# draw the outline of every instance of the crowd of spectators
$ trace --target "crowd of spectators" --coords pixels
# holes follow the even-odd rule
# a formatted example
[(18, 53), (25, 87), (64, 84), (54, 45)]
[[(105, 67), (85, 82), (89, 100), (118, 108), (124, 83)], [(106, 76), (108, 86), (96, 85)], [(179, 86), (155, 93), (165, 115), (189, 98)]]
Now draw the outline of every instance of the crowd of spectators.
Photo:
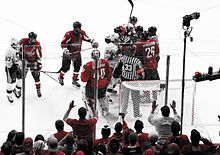
[[(186, 134), (181, 134), (180, 118), (176, 111), (176, 103), (174, 100), (170, 106), (174, 113), (174, 117), (169, 117), (170, 111), (169, 106), (163, 106), (161, 109), (162, 117), (155, 117), (154, 112), (158, 105), (155, 100), (152, 104), (152, 109), (147, 120), (155, 127), (155, 132), (147, 133), (143, 132), (144, 124), (141, 120), (136, 120), (133, 127), (129, 127), (126, 122), (124, 112), (120, 117), (122, 118), (122, 122), (117, 122), (114, 127), (114, 132), (112, 133), (108, 125), (104, 125), (101, 131), (102, 138), (96, 139), (94, 137), (94, 129), (98, 119), (96, 112), (92, 104), (88, 105), (91, 107), (94, 116), (88, 120), (86, 116), (87, 114), (86, 108), (82, 107), (78, 109), (79, 118), (75, 119), (69, 118), (70, 110), (75, 107), (74, 100), (69, 105), (69, 106), (62, 120), (56, 120), (55, 125), (57, 132), (51, 135), (45, 139), (44, 135), (38, 134), (35, 138), (29, 137), (25, 137), (25, 133), (14, 130), (9, 131), (6, 141), (1, 146), (1, 150), (0, 155), (30, 154), (45, 155), (53, 154), (64, 155), (62, 154), (71, 155), (199, 155), (220, 154), (219, 146), (213, 143), (209, 140), (201, 136), (199, 131), (195, 129), (191, 129), (190, 139)], [(64, 131), (64, 122), (65, 122), (72, 127), (72, 131)]]

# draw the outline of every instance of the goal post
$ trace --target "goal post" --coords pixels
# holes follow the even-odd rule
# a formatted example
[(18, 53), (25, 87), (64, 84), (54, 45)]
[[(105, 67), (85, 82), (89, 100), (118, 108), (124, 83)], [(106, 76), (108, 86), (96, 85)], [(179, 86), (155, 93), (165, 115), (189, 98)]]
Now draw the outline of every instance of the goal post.
[[(177, 103), (176, 107), (178, 114), (181, 115), (181, 79), (175, 79), (173, 80), (169, 80), (168, 88), (165, 88), (166, 82), (165, 80), (154, 80), (148, 81), (150, 80), (130, 81), (123, 81), (120, 86), (119, 93), (119, 112), (126, 113), (126, 118), (134, 120), (138, 118), (145, 120), (149, 115), (151, 111), (151, 106), (153, 101), (156, 100), (158, 105), (156, 110), (156, 114), (161, 115), (160, 108), (166, 104), (166, 96), (165, 89), (168, 89), (167, 96), (167, 104), (170, 108), (170, 104), (174, 99)], [(196, 86), (194, 81), (190, 79), (185, 79), (185, 97), (184, 110), (183, 121), (184, 119), (183, 125), (194, 125), (194, 114), (195, 114), (194, 110), (195, 86)], [(170, 114), (172, 117), (172, 110)], [(141, 117), (134, 117), (138, 115)]]

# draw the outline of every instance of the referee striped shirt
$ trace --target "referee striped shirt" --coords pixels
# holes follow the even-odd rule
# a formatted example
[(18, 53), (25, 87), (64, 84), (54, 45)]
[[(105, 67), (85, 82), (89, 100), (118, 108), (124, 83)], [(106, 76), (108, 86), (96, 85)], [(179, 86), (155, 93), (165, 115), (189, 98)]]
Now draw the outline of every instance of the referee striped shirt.
[(123, 63), (122, 72), (121, 76), (126, 79), (131, 80), (138, 80), (139, 78), (138, 79), (138, 74), (141, 73), (143, 77), (144, 75), (144, 69), (142, 63), (139, 58), (124, 55), (121, 59), (121, 60), (119, 61)]

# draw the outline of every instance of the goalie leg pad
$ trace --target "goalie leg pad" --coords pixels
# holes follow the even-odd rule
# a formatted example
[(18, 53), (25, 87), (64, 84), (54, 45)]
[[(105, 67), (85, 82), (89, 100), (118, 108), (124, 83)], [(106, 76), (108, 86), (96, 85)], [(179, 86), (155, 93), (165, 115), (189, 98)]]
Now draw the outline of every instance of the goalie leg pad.
[(104, 98), (100, 98), (99, 101), (100, 108), (103, 116), (106, 116), (109, 112), (109, 102), (107, 97), (102, 97)]

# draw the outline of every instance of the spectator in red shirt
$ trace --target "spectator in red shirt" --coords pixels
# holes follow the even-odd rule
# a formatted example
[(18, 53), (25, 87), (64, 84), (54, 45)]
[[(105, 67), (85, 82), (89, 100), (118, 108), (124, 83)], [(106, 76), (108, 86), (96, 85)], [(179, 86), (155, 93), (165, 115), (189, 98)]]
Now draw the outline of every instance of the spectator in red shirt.
[(93, 144), (95, 152), (97, 152), (97, 146), (98, 148), (99, 144), (102, 144), (107, 145), (109, 141), (109, 137), (111, 133), (111, 130), (108, 125), (106, 125), (102, 128), (101, 132), (102, 136), (103, 137), (99, 139), (95, 139), (93, 142)]
[(79, 138), (77, 139), (88, 138), (92, 138), (94, 133), (95, 124), (97, 123), (97, 115), (93, 106), (92, 105), (88, 105), (91, 107), (93, 114), (93, 118), (89, 119), (86, 119), (87, 112), (86, 108), (82, 107), (78, 109), (78, 111), (79, 119), (74, 119), (68, 118), (70, 111), (75, 107), (74, 100), (69, 104), (69, 107), (64, 116), (63, 119), (66, 123), (72, 127), (74, 135), (75, 135)]
[(125, 115), (126, 114), (122, 113), (122, 119), (123, 125), (121, 122), (117, 122), (115, 125), (114, 130), (115, 128), (115, 133), (113, 133), (113, 135), (108, 139), (116, 138), (120, 144), (123, 143), (124, 143), (124, 134), (125, 132), (128, 128), (127, 124), (124, 119)]
[(33, 139), (30, 137), (28, 137), (24, 139), (23, 146), (24, 154), (27, 155), (34, 155), (33, 148)]
[(55, 126), (57, 130), (57, 133), (53, 134), (56, 139), (57, 137), (58, 142), (59, 142), (69, 133), (65, 131), (64, 130), (64, 122), (62, 120), (58, 120), (55, 122)]
[(138, 143), (141, 144), (141, 143), (146, 141), (149, 142), (148, 135), (150, 134), (142, 132), (142, 130), (144, 127), (144, 125), (142, 121), (140, 120), (136, 120), (134, 127), (134, 129), (135, 129), (138, 136)]

